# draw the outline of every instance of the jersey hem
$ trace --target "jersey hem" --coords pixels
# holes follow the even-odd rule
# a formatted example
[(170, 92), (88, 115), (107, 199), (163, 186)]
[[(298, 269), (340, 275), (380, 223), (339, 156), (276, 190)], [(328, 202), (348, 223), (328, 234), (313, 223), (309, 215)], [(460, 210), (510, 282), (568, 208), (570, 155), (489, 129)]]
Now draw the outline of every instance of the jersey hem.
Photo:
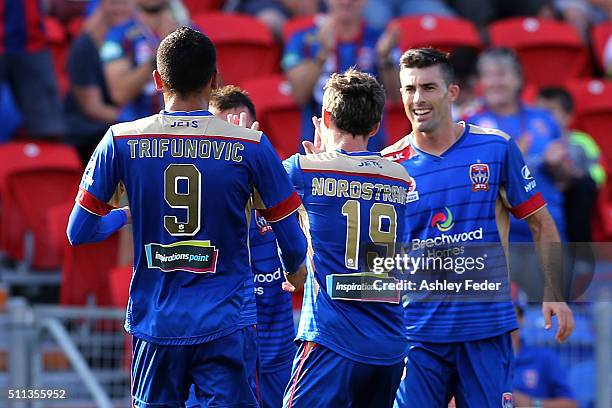
[(173, 338), (152, 336), (132, 329), (126, 324), (125, 329), (136, 338), (153, 344), (165, 346), (181, 346), (201, 344), (213, 341), (231, 334), (245, 327), (251, 326), (256, 324), (256, 320), (254, 318), (253, 321), (244, 322), (222, 329), (210, 334), (195, 336), (184, 338)]
[(406, 350), (403, 351), (401, 355), (387, 358), (383, 358), (372, 356), (359, 356), (349, 352), (335, 345), (320, 334), (316, 335), (310, 336), (303, 335), (298, 337), (296, 340), (305, 342), (310, 341), (321, 345), (329, 349), (343, 357), (363, 364), (386, 366), (391, 366), (403, 362), (406, 355)]
[(490, 333), (483, 333), (480, 335), (466, 335), (458, 337), (454, 335), (452, 337), (452, 341), (442, 341), (438, 339), (432, 339), (427, 337), (413, 336), (407, 336), (408, 341), (414, 341), (421, 342), (442, 344), (459, 343), (465, 342), (478, 341), (496, 337), (504, 334), (509, 333), (519, 328), (517, 324), (513, 324), (511, 325), (502, 327), (497, 331)]

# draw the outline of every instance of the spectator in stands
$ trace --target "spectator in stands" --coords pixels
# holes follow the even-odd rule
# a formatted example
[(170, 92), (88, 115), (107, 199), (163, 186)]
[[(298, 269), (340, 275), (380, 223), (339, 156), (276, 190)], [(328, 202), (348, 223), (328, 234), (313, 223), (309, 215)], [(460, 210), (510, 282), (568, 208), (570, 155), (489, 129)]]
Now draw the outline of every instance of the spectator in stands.
[[(486, 51), (480, 55), (477, 65), (483, 94), (483, 106), (480, 112), (468, 119), (469, 122), (488, 128), (497, 128), (507, 133), (516, 141), (524, 156), (529, 170), (523, 175), (528, 181), (533, 176), (538, 182), (538, 187), (548, 204), (548, 208), (556, 223), (563, 241), (565, 234), (562, 195), (556, 185), (559, 181), (552, 178), (549, 167), (557, 164), (554, 160), (558, 159), (557, 155), (546, 155), (548, 149), (563, 148), (554, 144), (562, 142), (560, 129), (551, 114), (543, 109), (526, 105), (520, 99), (523, 83), (522, 70), (517, 57), (511, 50), (498, 48)], [(531, 235), (525, 222), (512, 220), (510, 232), (510, 242), (530, 242)]]
[(597, 0), (593, 1), (589, 0), (555, 0), (554, 3), (555, 10), (563, 20), (574, 26), (586, 42), (589, 38), (589, 30), (592, 25), (603, 21), (610, 16), (600, 7), (606, 2), (612, 4), (609, 0)]
[(364, 10), (364, 17), (368, 24), (373, 27), (378, 29), (383, 30), (388, 22), (393, 18), (401, 16), (418, 15), (456, 16), (455, 11), (449, 6), (445, 0), (368, 0)]
[[(361, 71), (377, 75), (385, 87), (388, 100), (399, 100), (399, 70), (396, 62), (399, 58), (399, 50), (395, 47), (400, 33), (398, 28), (390, 28), (383, 32), (369, 27), (363, 20), (362, 13), (366, 0), (327, 0), (328, 13), (311, 27), (296, 33), (288, 40), (282, 61), (282, 66), (291, 85), (294, 98), (302, 107), (302, 140), (313, 140), (314, 128), (311, 119), (321, 111), (323, 86), (332, 73), (343, 71), (354, 65)], [(384, 131), (380, 131), (375, 137), (371, 138), (369, 146), (370, 150), (380, 150), (385, 144)]]
[(569, 128), (574, 110), (574, 104), (571, 94), (561, 87), (549, 87), (540, 90), (538, 94), (536, 104), (552, 113), (561, 129), (562, 137), (566, 140), (567, 148), (566, 152), (560, 152), (564, 157), (565, 164), (559, 171), (570, 171), (569, 177), (561, 177), (568, 182), (559, 186), (564, 192), (565, 213), (572, 216), (566, 216), (567, 233), (569, 242), (591, 242), (591, 212), (595, 204), (598, 190), (606, 183), (606, 173), (601, 161), (601, 152), (596, 142), (586, 133)]
[(105, 77), (111, 99), (115, 105), (123, 106), (123, 113), (125, 120), (133, 120), (148, 116), (159, 111), (162, 106), (162, 97), (160, 93), (156, 92), (151, 73), (155, 68), (155, 60), (156, 50), (160, 40), (175, 29), (178, 25), (171, 11), (167, 0), (136, 0), (137, 7), (135, 15), (125, 23), (110, 29), (101, 48), (100, 53), (104, 68)]
[(537, 99), (537, 105), (550, 111), (560, 125), (563, 138), (567, 145), (567, 150), (551, 153), (562, 155), (564, 164), (551, 171), (565, 172), (569, 175), (562, 178), (568, 181), (559, 185), (564, 195), (564, 208), (568, 242), (580, 244), (570, 244), (567, 249), (569, 263), (567, 270), (571, 270), (571, 294), (574, 299), (582, 295), (590, 283), (594, 272), (594, 258), (592, 249), (589, 244), (592, 240), (591, 221), (599, 190), (606, 183), (606, 173), (601, 161), (601, 152), (596, 142), (586, 133), (569, 128), (574, 111), (574, 104), (571, 94), (561, 87), (548, 87), (540, 90)]
[[(498, 48), (485, 51), (479, 57), (477, 64), (483, 95), (483, 106), (480, 112), (466, 120), (482, 127), (500, 129), (512, 137), (516, 142), (524, 156), (526, 166), (522, 169), (522, 175), (525, 180), (525, 189), (532, 189), (537, 179), (536, 187), (548, 204), (548, 210), (556, 223), (562, 243), (566, 241), (563, 202), (563, 195), (556, 184), (563, 181), (553, 178), (566, 173), (549, 171), (561, 164), (562, 155), (557, 153), (564, 149), (560, 128), (550, 113), (543, 109), (526, 105), (520, 100), (523, 83), (522, 70), (517, 57), (511, 50)], [(517, 281), (534, 301), (540, 301), (543, 294), (544, 283), (536, 254), (532, 245), (511, 245), (509, 258), (512, 280)], [(511, 219), (510, 224), (509, 239), (511, 243), (532, 243), (532, 232), (525, 221)]]
[(291, 18), (296, 17), (312, 15), (324, 11), (325, 7), (323, 0), (238, 0), (237, 3), (231, 10), (252, 15), (256, 17), (268, 26), (279, 39), (281, 36), (283, 27), (286, 21)]
[(121, 108), (112, 101), (105, 79), (102, 64), (99, 54), (99, 50), (108, 32), (111, 28), (127, 21), (134, 13), (134, 3), (130, 0), (101, 0), (98, 8), (85, 22), (81, 34), (72, 42), (67, 63), (70, 86), (64, 106), (67, 127), (66, 136), (66, 141), (77, 149), (83, 161), (88, 161), (93, 151), (110, 125), (120, 121)]
[(567, 374), (561, 367), (558, 357), (553, 351), (546, 348), (527, 345), (521, 341), (520, 328), (523, 324), (523, 317), (527, 304), (523, 301), (515, 301), (515, 309), (517, 314), (519, 329), (512, 332), (512, 340), (515, 356), (514, 369), (513, 394), (515, 407), (550, 408), (578, 408), (568, 383)]
[(43, 21), (43, 11), (39, 0), (11, 0), (2, 2), (0, 9), (0, 82), (8, 82), (16, 102), (23, 115), (28, 137), (39, 138), (58, 138), (64, 133), (64, 127), (60, 102), (58, 95), (58, 88), (51, 55), (47, 47), (47, 41)]

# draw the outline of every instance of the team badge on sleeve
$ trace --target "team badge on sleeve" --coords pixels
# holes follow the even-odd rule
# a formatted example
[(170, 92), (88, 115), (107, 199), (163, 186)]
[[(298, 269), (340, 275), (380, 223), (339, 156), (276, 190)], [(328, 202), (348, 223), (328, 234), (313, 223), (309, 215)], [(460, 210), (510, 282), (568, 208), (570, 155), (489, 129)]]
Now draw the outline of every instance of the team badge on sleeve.
[(472, 182), (472, 192), (481, 191), (489, 191), (489, 186), (490, 172), (488, 164), (482, 163), (475, 164), (470, 164), (469, 175)]

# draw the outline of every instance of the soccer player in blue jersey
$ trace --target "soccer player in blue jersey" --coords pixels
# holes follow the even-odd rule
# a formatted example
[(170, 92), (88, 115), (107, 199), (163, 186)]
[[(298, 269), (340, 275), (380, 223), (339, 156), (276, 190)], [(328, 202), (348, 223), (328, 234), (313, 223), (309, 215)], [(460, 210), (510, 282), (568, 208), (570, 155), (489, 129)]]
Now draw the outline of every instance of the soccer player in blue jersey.
[[(281, 406), (284, 389), (289, 381), (293, 357), (296, 351), (294, 341), (295, 333), (291, 294), (282, 290), (281, 285), (284, 279), (283, 269), (278, 255), (276, 239), (271, 227), (259, 211), (254, 210), (251, 216), (251, 224), (249, 230), (249, 243), (252, 269), (254, 277), (257, 308), (257, 338), (259, 342), (259, 359), (257, 367), (260, 407), (265, 408), (277, 408)], [(254, 104), (244, 90), (235, 86), (229, 85), (213, 91), (209, 105), (210, 112), (224, 120), (229, 114), (233, 117), (243, 115), (243, 125), (253, 129), (258, 128)], [(190, 398), (187, 404), (188, 408), (201, 406), (197, 401), (194, 393), (190, 393)]]
[(308, 274), (304, 290), (304, 299), (298, 333), (299, 348), (294, 361), (290, 382), (285, 392), (283, 406), (287, 408), (308, 407), (391, 407), (403, 368), (406, 344), (402, 309), (394, 279), (384, 274), (370, 274), (366, 262), (372, 243), (381, 244), (380, 251), (392, 257), (396, 242), (404, 230), (404, 213), (411, 182), (409, 175), (402, 166), (382, 158), (380, 154), (367, 151), (368, 139), (378, 131), (385, 101), (383, 88), (371, 75), (351, 69), (342, 74), (333, 74), (324, 87), (322, 119), (314, 121), (327, 152), (311, 155), (294, 155), (284, 162), (287, 171), (303, 202), (309, 241)]
[[(565, 340), (573, 330), (572, 313), (559, 294), (554, 259), (554, 246), (546, 244), (559, 242), (559, 235), (529, 169), (525, 164), (518, 148), (509, 136), (502, 132), (451, 120), (451, 105), (459, 93), (447, 56), (436, 49), (409, 49), (402, 57), (400, 63), (401, 89), (405, 112), (412, 124), (413, 132), (382, 152), (387, 157), (402, 164), (414, 178), (419, 199), (407, 205), (406, 220), (409, 224), (407, 242), (412, 249), (430, 249), (446, 248), (439, 243), (457, 242), (456, 248), (473, 248), (480, 243), (506, 244), (508, 240), (509, 214), (526, 221), (539, 250), (549, 288), (542, 309), (546, 326), (551, 328), (551, 317), (556, 314), (559, 325), (556, 337), (559, 342)], [(453, 395), (458, 407), (512, 407), (512, 372), (513, 356), (510, 332), (517, 328), (516, 318), (510, 301), (505, 256), (498, 257), (486, 261), (483, 276), (502, 276), (499, 297), (508, 301), (480, 302), (476, 301), (418, 302), (411, 293), (404, 298), (405, 314), (409, 347), (405, 375), (397, 394), (396, 405), (400, 407), (446, 407)]]
[(157, 52), (157, 70), (153, 72), (157, 89), (164, 92), (165, 110), (156, 115), (111, 127), (95, 151), (85, 171), (69, 222), (67, 233), (72, 244), (101, 240), (125, 223), (130, 215), (126, 209), (112, 209), (106, 203), (121, 180), (125, 186), (129, 200), (134, 240), (134, 269), (126, 318), (126, 328), (133, 336), (132, 386), (133, 404), (137, 407), (184, 407), (190, 385), (195, 384), (197, 397), (208, 407), (256, 407), (257, 403), (252, 379), (257, 357), (255, 295), (248, 248), (250, 204), (252, 195), (257, 207), (274, 228), (288, 280), (296, 287), (302, 282), (306, 243), (294, 213), (301, 202), (270, 143), (261, 132), (232, 125), (212, 115), (207, 109), (211, 91), (216, 86), (216, 51), (209, 38), (193, 29), (182, 27), (162, 40)]

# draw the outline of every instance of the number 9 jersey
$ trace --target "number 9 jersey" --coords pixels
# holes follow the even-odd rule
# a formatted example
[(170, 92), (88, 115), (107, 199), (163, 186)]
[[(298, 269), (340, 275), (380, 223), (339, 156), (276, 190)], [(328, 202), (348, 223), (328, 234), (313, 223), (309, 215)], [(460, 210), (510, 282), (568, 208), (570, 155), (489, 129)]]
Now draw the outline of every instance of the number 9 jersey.
[(207, 111), (163, 112), (132, 122), (113, 125), (99, 144), (85, 170), (76, 201), (81, 207), (97, 215), (105, 215), (112, 208), (106, 204), (120, 181), (125, 185), (131, 209), (134, 240), (134, 268), (126, 319), (126, 329), (138, 338), (159, 345), (192, 345), (214, 340), (257, 322), (253, 278), (250, 266), (248, 240), (251, 195), (261, 213), (269, 222), (281, 220), (296, 210), (301, 203), (269, 141), (261, 132), (235, 126), (215, 117)]
[(410, 200), (411, 179), (406, 170), (372, 152), (349, 152), (338, 151), (313, 155), (294, 155), (283, 162), (298, 193), (302, 198), (309, 229), (306, 235), (309, 242), (308, 259), (308, 274), (304, 289), (304, 298), (297, 339), (321, 344), (345, 358), (365, 364), (389, 366), (403, 361), (407, 344), (402, 308), (399, 302), (399, 291), (385, 288), (383, 284), (398, 282), (385, 274), (372, 274), (370, 268), (371, 256), (394, 257), (395, 244), (403, 239), (406, 203)]

